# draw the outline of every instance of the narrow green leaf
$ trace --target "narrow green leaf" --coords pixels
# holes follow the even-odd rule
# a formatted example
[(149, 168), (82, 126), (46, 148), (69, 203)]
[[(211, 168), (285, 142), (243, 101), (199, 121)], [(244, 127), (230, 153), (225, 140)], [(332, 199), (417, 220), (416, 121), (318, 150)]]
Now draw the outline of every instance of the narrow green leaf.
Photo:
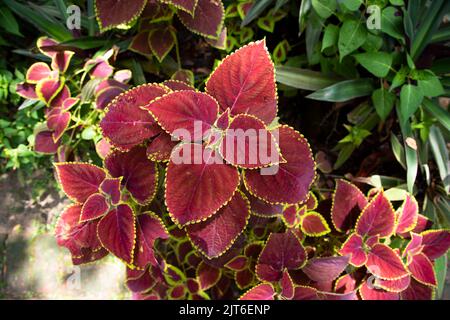
[(320, 59), (320, 49), (319, 42), (323, 27), (321, 18), (314, 12), (311, 12), (308, 18), (307, 26), (306, 31), (306, 49), (308, 61), (309, 64), (312, 65), (319, 63)]
[(437, 288), (436, 298), (438, 299), (442, 299), (442, 295), (445, 287), (446, 285), (446, 278), (448, 263), (448, 259), (446, 254), (439, 258), (434, 261), (434, 268), (436, 275), (438, 285)]
[(340, 61), (347, 55), (351, 53), (363, 45), (366, 40), (367, 35), (367, 31), (363, 24), (359, 21), (353, 20), (346, 20), (343, 24), (341, 28), (339, 33), (338, 46), (340, 54)]
[(410, 123), (408, 118), (404, 119), (402, 115), (401, 108), (397, 106), (397, 114), (400, 120), (399, 121), (402, 133), (405, 151), (405, 155), (407, 171), (407, 182), (408, 190), (411, 194), (414, 189), (414, 185), (417, 175), (418, 166), (418, 162), (417, 151), (410, 146), (406, 142), (408, 138), (414, 139), (414, 137)]
[(20, 32), (18, 23), (14, 16), (9, 8), (3, 5), (0, 5), (0, 27), (4, 29), (8, 32), (15, 35), (19, 36), (23, 36)]
[(371, 94), (374, 89), (373, 83), (371, 79), (357, 79), (355, 80), (348, 80), (340, 82), (325, 88), (319, 90), (307, 96), (307, 98), (316, 100), (334, 102), (342, 102), (350, 100), (358, 97), (367, 96)]
[(338, 157), (333, 167), (334, 169), (335, 170), (341, 167), (349, 158), (355, 149), (356, 148), (352, 143), (348, 143), (343, 146), (338, 155)]
[(433, 115), (446, 129), (449, 133), (450, 131), (450, 115), (448, 111), (435, 104), (431, 99), (425, 98), (423, 101), (423, 105), (427, 111)]
[(439, 128), (433, 125), (430, 129), (429, 138), (431, 149), (439, 171), (440, 177), (445, 187), (447, 193), (449, 192), (450, 182), (449, 163), (450, 165), (448, 152), (445, 140), (443, 135)]
[(402, 66), (398, 72), (395, 75), (393, 79), (389, 90), (391, 91), (396, 88), (404, 84), (407, 76), (409, 72), (409, 68), (406, 66)]
[(394, 106), (395, 101), (396, 99), (396, 95), (390, 92), (383, 88), (382, 88), (375, 90), (372, 95), (372, 101), (374, 105), (376, 111), (379, 116), (380, 116), (381, 120), (385, 121), (387, 117), (388, 117)]
[(280, 83), (299, 89), (310, 90), (315, 91), (329, 86), (337, 82), (337, 79), (323, 74), (319, 72), (310, 70), (291, 67), (281, 66), (276, 66), (276, 80)]
[(390, 70), (392, 63), (392, 55), (388, 53), (384, 52), (368, 52), (354, 55), (357, 61), (365, 68), (374, 75), (380, 78), (386, 77)]
[(302, 34), (306, 27), (307, 22), (306, 24), (307, 19), (306, 18), (307, 14), (310, 10), (311, 6), (311, 0), (301, 0), (301, 2), (299, 12), (299, 31), (298, 36), (300, 37), (301, 33)]
[(402, 87), (400, 94), (400, 109), (402, 116), (405, 121), (407, 120), (416, 112), (423, 100), (423, 95), (422, 91), (418, 86), (407, 84)]

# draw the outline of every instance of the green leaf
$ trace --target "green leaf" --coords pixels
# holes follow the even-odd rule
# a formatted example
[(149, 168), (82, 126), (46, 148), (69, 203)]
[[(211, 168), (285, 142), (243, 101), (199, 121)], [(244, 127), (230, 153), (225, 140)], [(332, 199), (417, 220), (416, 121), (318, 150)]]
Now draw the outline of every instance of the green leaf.
[(368, 52), (354, 55), (357, 61), (365, 68), (374, 75), (380, 78), (383, 78), (387, 76), (390, 70), (392, 63), (392, 55), (388, 53), (384, 52)]
[(446, 129), (449, 133), (450, 131), (450, 115), (448, 111), (435, 104), (431, 99), (425, 98), (423, 101), (423, 105), (427, 111), (433, 115)]
[(258, 17), (259, 17), (262, 12), (270, 5), (272, 4), (273, 0), (262, 0), (254, 2), (254, 3), (245, 17), (241, 24), (241, 28), (247, 25), (252, 21)]
[(320, 59), (320, 47), (319, 43), (321, 32), (322, 34), (323, 23), (320, 17), (314, 12), (312, 12), (308, 19), (306, 31), (306, 48), (308, 63), (312, 65), (319, 63)]
[(113, 41), (105, 39), (102, 39), (98, 37), (82, 37), (80, 38), (73, 39), (66, 41), (62, 42), (61, 45), (73, 46), (84, 50), (92, 49), (102, 47), (110, 47), (113, 43)]
[(19, 36), (23, 36), (20, 32), (18, 23), (14, 16), (9, 8), (1, 4), (0, 9), (0, 26), (8, 32), (15, 35)]
[(384, 122), (392, 110), (396, 99), (396, 95), (390, 92), (383, 88), (382, 88), (375, 90), (372, 95), (372, 101), (374, 105), (375, 109), (377, 113)]
[(400, 111), (405, 122), (408, 119), (416, 112), (423, 100), (423, 94), (421, 89), (415, 85), (407, 84), (402, 87), (400, 94)]
[(347, 9), (351, 11), (355, 11), (358, 10), (362, 3), (362, 0), (344, 0), (340, 2), (347, 8)]
[(336, 102), (342, 102), (350, 100), (358, 97), (367, 96), (371, 94), (374, 89), (373, 83), (371, 79), (366, 79), (362, 79), (350, 80), (342, 81), (330, 86), (319, 90), (305, 97), (306, 98), (323, 101)]
[(337, 3), (336, 0), (312, 0), (312, 5), (314, 9), (316, 12), (320, 17), (325, 19), (331, 16), (335, 11), (337, 7)]
[(403, 21), (401, 15), (397, 15), (397, 12), (400, 12), (399, 9), (390, 6), (382, 10), (381, 19), (381, 31), (389, 35), (394, 38), (404, 41), (403, 32)]
[(393, 79), (391, 84), (390, 91), (404, 84), (407, 76), (409, 72), (409, 68), (406, 66), (402, 66), (398, 72), (396, 74)]
[(442, 295), (446, 284), (446, 275), (447, 273), (448, 259), (446, 254), (439, 258), (434, 261), (434, 268), (436, 275), (438, 286), (437, 284), (437, 289), (436, 298), (438, 299), (442, 299)]
[(417, 84), (421, 89), (424, 95), (424, 96), (431, 97), (437, 97), (442, 95), (446, 92), (445, 91), (438, 77), (428, 70), (427, 72), (429, 76), (424, 79), (419, 79)]
[(322, 46), (321, 50), (322, 52), (326, 49), (334, 46), (337, 44), (339, 33), (339, 27), (335, 25), (331, 24), (330, 24), (328, 25), (327, 25), (324, 31), (324, 34), (322, 42)]
[(417, 151), (410, 146), (406, 142), (408, 138), (414, 139), (412, 129), (410, 123), (407, 118), (403, 119), (401, 108), (397, 107), (397, 114), (400, 120), (399, 122), (401, 129), (404, 142), (405, 154), (406, 163), (407, 171), (407, 184), (408, 190), (411, 194), (414, 189), (414, 185), (417, 175), (418, 166), (418, 162)]
[(391, 0), (389, 1), (392, 5), (399, 6), (403, 6), (404, 4), (404, 0)]
[(96, 135), (96, 131), (94, 126), (89, 126), (82, 131), (81, 135), (82, 139), (87, 140), (92, 140), (94, 139)]
[(315, 91), (329, 86), (337, 82), (337, 79), (326, 75), (316, 71), (312, 71), (307, 69), (303, 69), (291, 67), (281, 66), (276, 66), (276, 80), (280, 83), (287, 85), (294, 88)]
[(274, 31), (275, 25), (275, 21), (273, 17), (268, 15), (269, 16), (258, 18), (257, 23), (258, 27), (261, 29), (271, 33)]
[(441, 179), (443, 181), (447, 194), (450, 190), (449, 188), (450, 186), (449, 157), (445, 139), (442, 133), (439, 128), (433, 125), (430, 129), (429, 140), (432, 152), (438, 168)]
[(383, 44), (383, 39), (381, 36), (375, 35), (371, 33), (368, 33), (367, 36), (366, 42), (364, 43), (362, 47), (365, 51), (370, 52), (376, 52), (380, 50)]
[(349, 158), (355, 149), (356, 147), (351, 143), (347, 143), (349, 144), (345, 144), (341, 149), (338, 155), (338, 157), (333, 167), (334, 171), (335, 170), (341, 167)]
[(405, 152), (404, 148), (396, 136), (395, 136), (392, 132), (390, 138), (391, 146), (392, 150), (396, 159), (405, 170), (406, 170), (406, 163)]
[(361, 46), (363, 45), (366, 40), (367, 35), (367, 31), (363, 24), (359, 21), (353, 20), (346, 20), (343, 24), (341, 28), (339, 33), (338, 46), (340, 54), (340, 62), (347, 55), (353, 52)]

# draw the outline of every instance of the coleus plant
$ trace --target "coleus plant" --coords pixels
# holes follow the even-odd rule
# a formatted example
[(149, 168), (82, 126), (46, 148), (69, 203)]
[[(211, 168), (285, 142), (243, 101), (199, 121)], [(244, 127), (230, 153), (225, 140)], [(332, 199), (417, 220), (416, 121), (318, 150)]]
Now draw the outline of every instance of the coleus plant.
[(175, 45), (179, 51), (176, 30), (172, 24), (175, 13), (184, 26), (191, 31), (204, 37), (212, 45), (220, 47), (226, 35), (226, 31), (223, 27), (224, 17), (224, 7), (221, 0), (134, 0), (130, 1), (96, 0), (95, 5), (97, 19), (101, 32), (114, 28), (128, 29), (139, 20), (138, 27), (138, 33), (134, 36), (130, 45), (130, 49), (145, 56), (154, 55), (160, 63)]
[[(26, 99), (24, 105), (30, 106), (36, 103), (45, 107), (45, 122), (35, 129), (34, 151), (41, 153), (57, 155), (57, 160), (64, 161), (72, 151), (73, 147), (77, 145), (76, 134), (81, 135), (81, 139), (90, 140), (98, 137), (93, 125), (108, 103), (116, 96), (129, 88), (127, 83), (131, 77), (131, 72), (127, 70), (120, 70), (114, 73), (114, 69), (107, 60), (113, 55), (114, 50), (109, 50), (104, 54), (87, 60), (81, 69), (69, 69), (75, 52), (65, 50), (61, 48), (56, 40), (45, 37), (37, 39), (37, 48), (42, 54), (51, 59), (51, 66), (44, 62), (38, 62), (31, 65), (27, 71), (25, 82), (18, 84), (16, 88), (17, 93)], [(109, 148), (106, 142), (100, 142), (100, 155), (102, 154), (101, 149)], [(89, 105), (89, 111), (84, 111), (85, 105)], [(86, 82), (84, 81), (87, 76), (91, 79)]]
[[(110, 103), (100, 125), (104, 138), (112, 146), (105, 158), (103, 168), (88, 163), (66, 162), (55, 163), (56, 171), (63, 190), (74, 203), (63, 212), (57, 224), (56, 233), (58, 244), (70, 250), (74, 265), (97, 261), (110, 253), (126, 263), (126, 283), (136, 299), (284, 299), (431, 298), (433, 290), (433, 262), (448, 250), (450, 243), (450, 233), (444, 230), (428, 231), (428, 221), (414, 209), (415, 202), (412, 197), (395, 212), (382, 192), (365, 197), (357, 187), (343, 181), (338, 181), (332, 208), (326, 201), (319, 202), (310, 189), (315, 177), (315, 164), (307, 140), (291, 127), (277, 124), (277, 98), (273, 66), (263, 40), (243, 47), (224, 59), (206, 82), (206, 92), (201, 92), (182, 82), (170, 80), (160, 84), (148, 84), (136, 87), (121, 94)], [(251, 149), (251, 143), (244, 144), (236, 155), (227, 153), (227, 146), (237, 144), (234, 128), (243, 131), (258, 130), (257, 149)], [(277, 157), (261, 157), (259, 153), (269, 150)], [(377, 286), (365, 285), (373, 278)], [(394, 246), (394, 238), (400, 239), (401, 244)], [(251, 161), (256, 152), (256, 161)]]

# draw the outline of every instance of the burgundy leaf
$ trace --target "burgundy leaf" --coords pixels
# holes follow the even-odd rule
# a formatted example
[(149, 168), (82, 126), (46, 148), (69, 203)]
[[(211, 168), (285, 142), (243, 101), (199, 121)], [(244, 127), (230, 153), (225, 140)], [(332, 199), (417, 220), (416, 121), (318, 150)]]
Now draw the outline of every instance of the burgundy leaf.
[(268, 283), (258, 284), (257, 286), (252, 288), (239, 298), (239, 300), (274, 300), (275, 291), (272, 285)]
[(150, 31), (148, 39), (150, 48), (157, 59), (160, 63), (172, 49), (176, 41), (176, 32), (171, 25), (167, 26), (161, 26), (154, 28)]
[(432, 262), (429, 259), (424, 253), (420, 253), (413, 256), (407, 267), (411, 274), (413, 278), (419, 282), (427, 285), (436, 286), (437, 284), (436, 276), (434, 271)]
[(422, 242), (423, 248), (423, 252), (430, 260), (434, 260), (440, 257), (446, 253), (450, 247), (450, 230), (430, 230), (420, 233), (423, 237)]
[[(184, 144), (174, 150), (172, 157), (168, 165), (166, 176), (166, 188), (165, 192), (167, 207), (172, 219), (178, 224), (183, 225), (191, 223), (199, 222), (213, 215), (232, 198), (239, 184), (239, 175), (236, 169), (220, 162), (215, 164), (216, 153), (212, 150), (196, 144)], [(183, 163), (173, 155), (178, 155), (181, 159), (188, 160)]]
[(59, 141), (55, 142), (53, 138), (53, 132), (51, 131), (46, 130), (40, 132), (36, 134), (34, 144), (34, 150), (37, 152), (45, 154), (52, 154), (57, 152), (59, 145)]
[(121, 191), (120, 189), (122, 177), (118, 178), (107, 178), (101, 183), (100, 187), (100, 191), (110, 199), (111, 203), (111, 204), (116, 205), (120, 202), (121, 195)]
[(310, 259), (306, 265), (301, 270), (312, 280), (317, 282), (330, 281), (336, 279), (345, 269), (348, 265), (349, 261), (349, 257), (324, 257), (320, 258), (316, 258)]
[(272, 233), (269, 237), (265, 246), (258, 259), (258, 263), (256, 267), (256, 273), (259, 279), (263, 281), (267, 281), (271, 282), (280, 280), (282, 276), (282, 272), (285, 268), (289, 270), (295, 270), (301, 268), (306, 262), (306, 252), (298, 238), (291, 232), (287, 231), (286, 233)]
[(101, 219), (98, 225), (98, 235), (103, 247), (120, 259), (129, 264), (133, 263), (133, 255), (135, 244), (135, 238), (136, 234), (135, 225), (135, 217), (132, 209), (126, 204), (121, 204), (112, 210)]
[(223, 60), (222, 62), (212, 74), (206, 84), (206, 88), (207, 92), (217, 99), (223, 112), (229, 107), (232, 115), (243, 114), (247, 114), (254, 115), (268, 125), (274, 120), (277, 112), (277, 97), (274, 73), (274, 67), (265, 44), (265, 39), (245, 46), (235, 52)]
[(382, 289), (379, 289), (372, 287), (365, 281), (359, 289), (359, 292), (363, 300), (399, 300), (399, 294), (394, 292), (389, 292)]
[(165, 131), (161, 130), (160, 134), (151, 140), (147, 147), (146, 153), (148, 158), (153, 161), (160, 162), (164, 162), (169, 160), (172, 151), (179, 142), (173, 138), (168, 134)]
[(106, 175), (104, 170), (94, 165), (85, 163), (72, 163), (55, 163), (55, 166), (59, 181), (63, 190), (69, 198), (76, 202), (83, 203), (93, 194), (98, 192), (100, 184), (105, 179)]
[(149, 203), (153, 198), (156, 192), (158, 177), (158, 171), (155, 163), (147, 158), (146, 153), (146, 148), (142, 146), (138, 146), (126, 152), (115, 151), (109, 154), (105, 159), (105, 167), (113, 178), (123, 177), (122, 184), (130, 193), (137, 202), (142, 205)]
[(187, 234), (196, 248), (209, 258), (214, 258), (220, 256), (229, 249), (234, 242), (246, 227), (250, 214), (250, 206), (248, 201), (242, 193), (236, 192), (230, 202), (219, 210), (214, 216), (203, 222), (190, 225), (186, 227)]
[(287, 126), (282, 126), (277, 129), (279, 133), (278, 140), (282, 155), (286, 162), (274, 167), (270, 167), (266, 169), (274, 169), (274, 172), (269, 171), (266, 175), (262, 175), (258, 170), (246, 170), (244, 177), (245, 185), (248, 191), (259, 198), (271, 203), (296, 204), (304, 201), (307, 199), (310, 186), (315, 178), (315, 173), (314, 162), (310, 148), (305, 138), (299, 133), (293, 129)]
[(30, 66), (27, 71), (26, 76), (26, 82), (30, 84), (36, 84), (41, 80), (47, 78), (49, 78), (52, 74), (52, 72), (50, 68), (46, 63), (42, 62), (37, 62)]
[(174, 91), (179, 91), (188, 90), (195, 91), (195, 88), (194, 88), (188, 84), (182, 81), (176, 80), (167, 80), (163, 82), (163, 86), (164, 85)]
[(405, 277), (408, 273), (401, 259), (395, 251), (386, 245), (379, 243), (372, 248), (368, 254), (368, 258), (366, 264), (367, 269), (374, 275), (380, 278), (388, 280), (393, 280)]
[(22, 97), (28, 99), (36, 100), (38, 97), (36, 93), (36, 86), (35, 84), (23, 83), (18, 83), (16, 86), (16, 93)]
[(113, 0), (95, 0), (95, 6), (97, 19), (101, 32), (108, 30), (121, 25), (127, 25), (137, 19), (142, 12), (147, 2), (146, 0), (121, 1)]
[(362, 237), (354, 233), (347, 238), (347, 239), (343, 245), (339, 252), (342, 255), (349, 255), (350, 257), (349, 263), (357, 267), (360, 267), (366, 263), (367, 259), (367, 255), (363, 247), (363, 241)]
[(109, 206), (104, 196), (99, 193), (95, 193), (90, 196), (83, 205), (80, 218), (80, 222), (86, 222), (84, 221), (94, 220), (102, 216), (108, 212)]
[(171, 4), (177, 8), (187, 12), (191, 14), (193, 14), (198, 1), (196, 0), (161, 0), (161, 2)]
[(366, 206), (361, 213), (356, 225), (356, 233), (362, 236), (371, 236), (378, 235), (381, 237), (388, 237), (393, 233), (395, 225), (395, 213), (390, 202), (385, 196), (383, 192), (379, 192)]
[(310, 211), (301, 216), (301, 224), (300, 222), (301, 229), (305, 235), (310, 236), (317, 237), (325, 235), (331, 231), (326, 221), (323, 216), (318, 213), (313, 211)]
[(193, 32), (208, 38), (217, 38), (222, 28), (225, 14), (223, 5), (221, 0), (198, 0), (197, 4), (195, 7), (193, 15), (187, 12), (182, 11), (178, 11), (177, 14), (181, 21), (187, 28)]
[(221, 275), (221, 273), (220, 269), (215, 268), (209, 265), (204, 262), (201, 262), (198, 266), (196, 271), (198, 282), (199, 280), (200, 288), (205, 291), (211, 288), (211, 287), (215, 286), (220, 279)]
[(149, 40), (150, 32), (148, 30), (140, 32), (134, 36), (131, 43), (129, 47), (130, 50), (145, 56), (149, 56), (152, 54), (152, 50), (150, 47)]

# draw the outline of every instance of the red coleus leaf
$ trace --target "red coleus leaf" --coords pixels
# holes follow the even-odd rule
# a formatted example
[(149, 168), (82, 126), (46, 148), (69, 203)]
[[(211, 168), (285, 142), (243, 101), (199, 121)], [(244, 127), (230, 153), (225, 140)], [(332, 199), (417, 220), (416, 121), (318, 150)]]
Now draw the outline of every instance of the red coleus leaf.
[(97, 142), (95, 146), (97, 154), (103, 159), (112, 151), (112, 146), (108, 141), (107, 139), (103, 138)]
[(367, 259), (367, 255), (364, 249), (364, 245), (363, 238), (357, 234), (353, 233), (347, 239), (343, 245), (339, 252), (342, 255), (349, 255), (350, 257), (349, 263), (357, 267), (361, 267), (366, 263)]
[(36, 86), (35, 84), (23, 83), (18, 83), (16, 86), (16, 93), (22, 97), (28, 99), (34, 99), (32, 100), (38, 99), (38, 97), (36, 93)]
[(327, 292), (320, 291), (314, 288), (307, 286), (298, 286), (295, 288), (295, 292), (293, 300), (357, 300), (357, 297), (355, 291), (350, 292), (342, 294)]
[(219, 281), (221, 276), (221, 272), (220, 269), (218, 269), (209, 265), (202, 261), (198, 266), (196, 272), (197, 278), (199, 282), (201, 290), (207, 290), (216, 285), (218, 281)]
[(92, 194), (97, 193), (100, 185), (106, 176), (105, 171), (97, 166), (85, 163), (55, 163), (55, 166), (59, 181), (63, 190), (69, 198), (78, 203), (84, 203)]
[(58, 73), (64, 74), (67, 70), (70, 64), (71, 59), (72, 57), (75, 53), (71, 51), (60, 51), (62, 52), (57, 52), (52, 58), (51, 66), (53, 70), (56, 70), (60, 72)]
[(155, 56), (160, 63), (172, 49), (176, 41), (176, 34), (174, 28), (170, 25), (162, 25), (164, 26), (159, 26), (152, 29), (149, 33), (148, 41), (150, 48)]
[(380, 278), (389, 280), (393, 280), (401, 278), (407, 275), (408, 273), (401, 259), (396, 252), (385, 244), (378, 243), (372, 247), (368, 254), (368, 258), (366, 264), (367, 270), (374, 275)]
[(106, 214), (109, 209), (109, 206), (105, 198), (102, 194), (98, 193), (94, 193), (89, 197), (83, 205), (80, 218), (80, 222), (88, 221), (90, 220), (94, 220)]
[(423, 251), (423, 247), (422, 243), (423, 239), (423, 236), (412, 232), (409, 234), (411, 235), (411, 239), (408, 243), (403, 252), (403, 257), (407, 257), (408, 258), (408, 262), (409, 264), (409, 260), (413, 255), (421, 253)]
[(159, 262), (156, 260), (153, 247), (155, 240), (159, 238), (163, 239), (167, 239), (169, 235), (161, 219), (155, 214), (151, 212), (146, 212), (137, 216), (136, 231), (136, 244), (133, 264), (140, 269), (144, 269), (149, 264), (156, 266)]
[(191, 14), (193, 14), (198, 1), (199, 0), (162, 0), (160, 1), (169, 4), (171, 4), (177, 8), (187, 12)]
[(208, 43), (213, 47), (222, 50), (226, 50), (227, 48), (227, 29), (224, 25), (221, 31), (216, 39), (207, 38), (205, 39), (207, 43)]
[(118, 96), (108, 107), (109, 109), (100, 124), (104, 136), (116, 147), (123, 150), (128, 150), (141, 143), (145, 140), (154, 136), (160, 132), (160, 128), (148, 112), (140, 108), (156, 98), (168, 92), (169, 89), (158, 84), (148, 84), (136, 87)]
[(323, 216), (318, 213), (313, 211), (310, 211), (301, 216), (301, 220), (300, 225), (301, 229), (305, 235), (315, 237), (323, 236), (331, 231), (326, 221)]
[(248, 261), (247, 257), (240, 255), (242, 256), (237, 256), (233, 258), (225, 264), (225, 267), (230, 269), (234, 271), (239, 271), (244, 269), (247, 267)]
[(409, 286), (411, 281), (411, 277), (408, 275), (404, 277), (399, 279), (393, 280), (386, 280), (378, 278), (375, 278), (374, 285), (376, 288), (383, 289), (390, 292), (395, 292), (399, 293), (403, 291)]
[(311, 192), (309, 192), (308, 197), (308, 198), (305, 203), (306, 207), (306, 208), (308, 211), (316, 209), (318, 205), (318, 201), (316, 196)]
[(336, 181), (336, 188), (333, 197), (333, 203), (331, 213), (332, 221), (337, 231), (343, 232), (353, 227), (356, 220), (362, 210), (367, 204), (367, 200), (363, 193), (354, 185), (344, 180), (340, 179)]
[(382, 289), (379, 289), (372, 286), (366, 281), (360, 286), (359, 291), (360, 295), (363, 300), (399, 300), (399, 294), (394, 292), (389, 292)]
[(331, 281), (337, 278), (345, 269), (348, 265), (349, 261), (348, 257), (342, 256), (344, 257), (330, 257), (314, 258), (309, 260), (302, 270), (310, 279), (314, 281), (319, 282)]
[(148, 38), (149, 39), (150, 32), (147, 30), (138, 33), (134, 36), (131, 43), (129, 47), (130, 50), (145, 56), (150, 56), (152, 53), (152, 48), (151, 50)]
[(72, 264), (75, 265), (80, 265), (94, 262), (95, 261), (99, 260), (107, 256), (108, 255), (108, 251), (106, 249), (102, 248), (98, 249), (99, 250), (94, 250), (90, 248), (81, 248), (78, 255), (74, 256), (73, 254), (72, 257)]
[(71, 114), (67, 111), (63, 111), (62, 108), (53, 108), (47, 115), (47, 127), (51, 130), (53, 131), (52, 137), (55, 142), (59, 140), (62, 136), (66, 130), (70, 122), (71, 118)]
[(356, 289), (357, 281), (357, 280), (353, 274), (345, 274), (337, 279), (335, 283), (334, 291), (337, 293), (348, 293), (352, 292)]
[(220, 114), (216, 121), (216, 125), (219, 129), (224, 130), (225, 130), (229, 127), (231, 119), (230, 113), (230, 109), (226, 109), (225, 111)]
[(217, 99), (222, 111), (224, 111), (229, 108), (232, 115), (243, 114), (247, 114), (254, 115), (268, 125), (274, 120), (277, 112), (277, 98), (274, 71), (274, 67), (269, 54), (265, 45), (265, 39), (243, 47), (224, 59), (222, 62), (212, 74), (206, 84), (206, 88), (207, 92)]
[(256, 269), (256, 273), (259, 279), (263, 281), (267, 281), (271, 282), (280, 280), (282, 276), (282, 272), (285, 268), (289, 270), (295, 270), (301, 268), (306, 262), (306, 252), (298, 238), (292, 233), (292, 232), (288, 231), (285, 233), (272, 233), (269, 237), (266, 244), (259, 257)]
[(196, 248), (205, 255), (210, 258), (214, 258), (220, 256), (228, 250), (243, 231), (247, 225), (250, 214), (250, 206), (248, 201), (244, 195), (240, 192), (236, 192), (230, 202), (219, 210), (214, 216), (203, 222), (190, 225), (186, 227), (187, 234)]
[(62, 88), (51, 101), (49, 105), (52, 109), (56, 108), (60, 108), (63, 109), (63, 107), (64, 101), (65, 101), (70, 98), (71, 93), (69, 87), (66, 85), (65, 84)]
[(253, 284), (255, 280), (255, 276), (253, 272), (248, 267), (244, 269), (236, 272), (235, 275), (235, 281), (238, 288), (242, 290), (249, 287)]
[(408, 288), (401, 292), (401, 299), (404, 300), (433, 300), (434, 294), (434, 288), (423, 284), (411, 278), (411, 282)]
[(284, 298), (288, 299), (292, 299), (294, 297), (295, 291), (295, 285), (287, 270), (284, 270), (283, 273), (281, 281), (280, 279), (281, 294)]
[(300, 216), (298, 213), (297, 209), (298, 209), (296, 205), (290, 205), (283, 210), (282, 217), (283, 221), (288, 228), (292, 228), (296, 226), (300, 223)]
[(81, 100), (77, 98), (73, 98), (69, 97), (64, 100), (61, 107), (63, 111), (67, 111), (69, 110), (77, 104), (77, 103)]
[(195, 91), (195, 88), (194, 88), (185, 82), (177, 80), (167, 80), (163, 82), (163, 86), (164, 85), (174, 91), (178, 91), (187, 90)]
[(420, 233), (423, 237), (422, 242), (423, 248), (423, 252), (430, 260), (434, 260), (440, 257), (446, 253), (450, 247), (450, 230), (430, 230)]
[(426, 285), (436, 286), (437, 284), (436, 276), (434, 271), (432, 262), (429, 259), (424, 253), (419, 253), (412, 256), (407, 266), (407, 267), (411, 274), (414, 279)]
[(248, 115), (238, 115), (232, 119), (225, 132), (220, 144), (219, 149), (222, 156), (228, 163), (242, 168), (251, 169), (264, 167), (280, 163), (282, 159), (276, 141), (270, 132), (266, 128), (263, 122), (254, 116)]
[(113, 178), (123, 177), (122, 181), (122, 185), (129, 191), (131, 195), (139, 204), (143, 205), (149, 203), (153, 198), (156, 192), (158, 177), (157, 165), (146, 157), (146, 148), (142, 146), (138, 146), (126, 152), (115, 151), (109, 154), (105, 159), (105, 167)]
[(97, 108), (102, 110), (106, 108), (109, 103), (117, 96), (125, 91), (123, 88), (117, 87), (107, 87), (101, 91), (96, 95), (95, 102)]
[(217, 102), (210, 96), (204, 93), (193, 91), (177, 91), (165, 95), (160, 98), (155, 100), (145, 107), (159, 123), (163, 129), (178, 139), (185, 141), (201, 141), (208, 133), (217, 118), (219, 109)]
[(186, 292), (186, 287), (183, 285), (185, 284), (180, 284), (173, 287), (169, 288), (168, 295), (170, 300), (180, 300), (185, 298)]
[(279, 216), (282, 212), (283, 210), (283, 206), (278, 204), (271, 204), (257, 198), (250, 194), (250, 193), (247, 192), (245, 193), (250, 202), (251, 210), (252, 214), (261, 217), (265, 217), (267, 218)]
[(249, 290), (243, 295), (238, 299), (240, 300), (274, 300), (275, 291), (272, 285), (268, 283), (263, 283), (256, 286)]
[[(73, 257), (80, 257), (85, 254), (88, 255), (90, 251), (98, 251), (101, 247), (100, 243), (97, 237), (96, 231), (98, 222), (80, 222), (82, 206), (78, 204), (73, 204), (67, 207), (58, 220), (55, 230), (56, 238), (58, 245), (66, 247), (71, 253)], [(83, 252), (82, 248), (89, 249), (89, 250)]]
[(362, 236), (372, 236), (377, 235), (381, 237), (388, 237), (394, 231), (395, 223), (395, 213), (390, 202), (385, 196), (383, 192), (379, 192), (366, 206), (359, 217), (356, 226), (356, 233)]
[(178, 11), (177, 14), (181, 21), (187, 28), (193, 32), (208, 38), (217, 38), (222, 28), (225, 14), (223, 5), (221, 0), (218, 1), (214, 0), (198, 0), (197, 4), (195, 7), (193, 14), (182, 11)]
[(268, 202), (273, 203), (296, 204), (306, 200), (308, 195), (309, 189), (315, 177), (315, 173), (314, 162), (310, 148), (305, 138), (299, 133), (290, 127), (286, 126), (282, 126), (278, 128), (278, 140), (282, 155), (286, 162), (273, 167), (269, 167), (267, 174), (263, 175), (257, 170), (249, 170), (245, 171), (244, 178), (245, 186), (250, 193)]
[(416, 200), (413, 196), (407, 195), (401, 207), (397, 210), (396, 215), (396, 233), (406, 233), (413, 230), (417, 223), (418, 217), (418, 204)]
[(133, 292), (147, 292), (153, 288), (156, 284), (155, 279), (151, 275), (149, 270), (145, 269), (144, 271), (134, 270), (127, 268), (126, 277), (126, 284), (129, 289)]
[(33, 84), (37, 84), (40, 80), (51, 77), (53, 75), (52, 71), (48, 65), (46, 63), (42, 62), (37, 62), (30, 66), (26, 74), (26, 79), (27, 83)]
[(34, 150), (37, 152), (45, 154), (53, 154), (57, 152), (59, 147), (59, 141), (55, 142), (53, 138), (53, 132), (51, 131), (45, 130), (36, 134), (34, 144)]
[(119, 1), (113, 0), (96, 0), (95, 3), (96, 15), (99, 25), (101, 32), (123, 25), (127, 25), (136, 20), (142, 12), (148, 0)]
[(98, 228), (97, 233), (103, 247), (120, 259), (129, 264), (133, 263), (133, 254), (135, 246), (136, 229), (135, 228), (135, 217), (132, 208), (126, 204), (122, 204), (113, 209), (102, 218), (98, 224)]
[(39, 81), (36, 86), (36, 91), (37, 97), (48, 105), (51, 103), (51, 102), (63, 88), (63, 83), (57, 79), (47, 78)]
[(41, 53), (51, 58), (52, 58), (59, 52), (54, 50), (53, 47), (58, 45), (59, 44), (56, 40), (46, 37), (40, 37), (37, 41), (37, 47)]
[(100, 191), (110, 199), (111, 203), (111, 204), (116, 205), (120, 202), (121, 195), (121, 191), (120, 189), (121, 185), (122, 177), (118, 178), (107, 178), (101, 183), (100, 187)]
[[(220, 162), (215, 164), (216, 152), (200, 145), (192, 144), (184, 144), (175, 148), (167, 168), (166, 177), (166, 187), (165, 194), (167, 206), (172, 219), (175, 222), (181, 225), (192, 223), (199, 222), (213, 215), (232, 198), (239, 184), (239, 175), (236, 169)], [(188, 161), (183, 162), (179, 160), (183, 158)]]
[(148, 158), (153, 161), (160, 162), (169, 161), (172, 150), (180, 142), (165, 132), (165, 131), (161, 130), (160, 134), (159, 134), (150, 141), (147, 147), (146, 153)]

